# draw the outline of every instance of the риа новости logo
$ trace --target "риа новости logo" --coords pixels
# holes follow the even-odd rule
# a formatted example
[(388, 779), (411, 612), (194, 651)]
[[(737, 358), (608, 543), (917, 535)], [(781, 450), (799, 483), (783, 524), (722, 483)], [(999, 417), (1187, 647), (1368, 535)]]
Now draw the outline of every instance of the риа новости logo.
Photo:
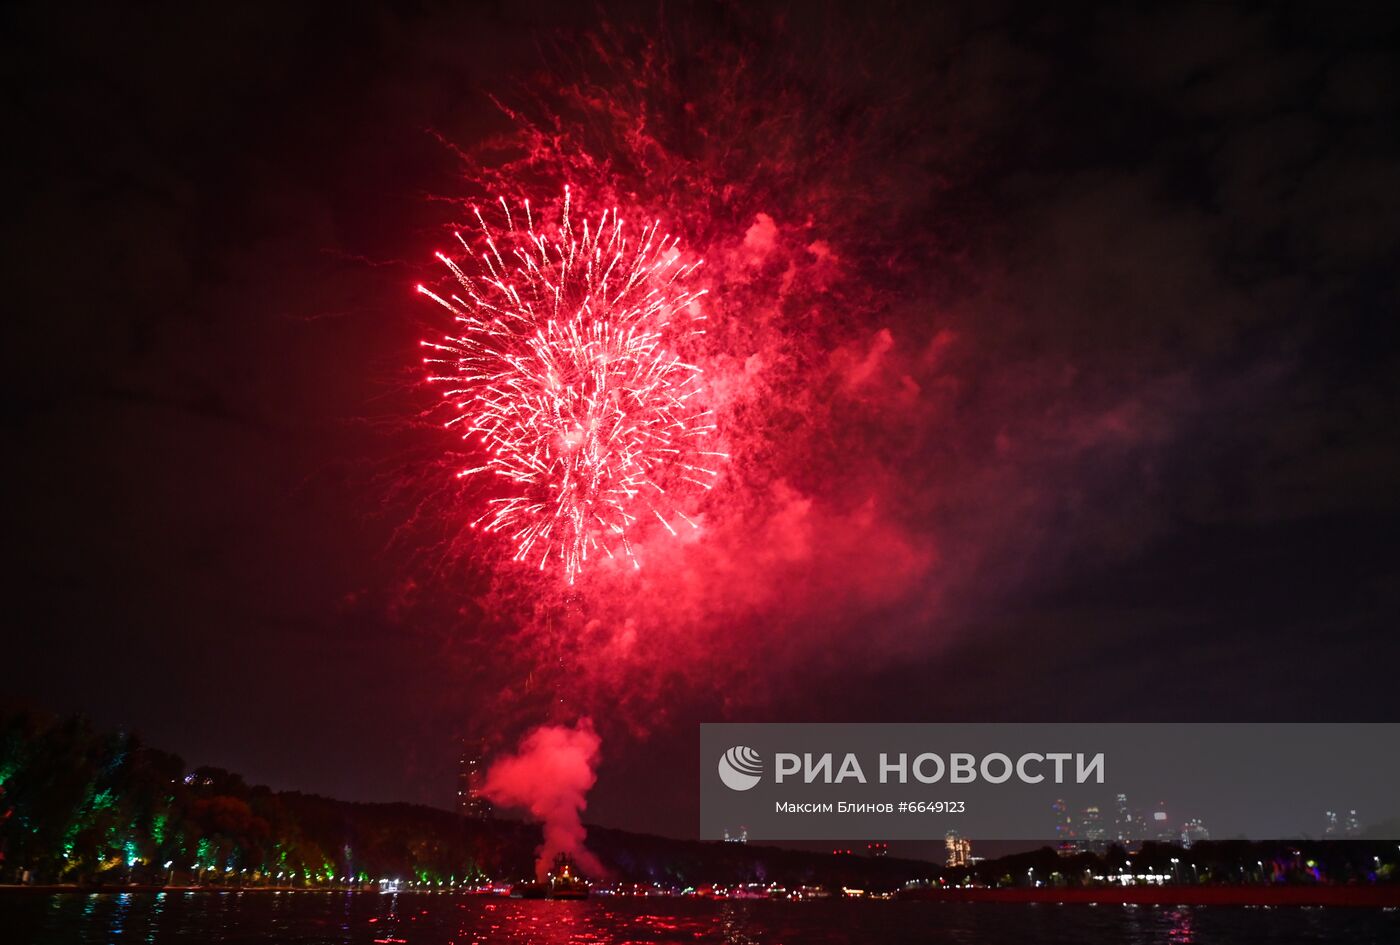
[(759, 782), (762, 772), (762, 760), (760, 754), (754, 749), (744, 746), (735, 746), (726, 751), (719, 760), (718, 767), (720, 778), (727, 787), (736, 791), (747, 791)]

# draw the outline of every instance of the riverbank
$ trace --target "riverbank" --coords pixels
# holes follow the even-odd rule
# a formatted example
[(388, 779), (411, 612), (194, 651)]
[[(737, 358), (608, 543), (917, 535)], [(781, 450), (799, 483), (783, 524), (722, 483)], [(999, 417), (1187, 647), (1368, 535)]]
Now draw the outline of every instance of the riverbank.
[(1346, 886), (1304, 885), (1217, 886), (1213, 885), (1140, 885), (1082, 888), (1019, 888), (966, 888), (952, 887), (904, 890), (898, 896), (902, 900), (950, 902), (974, 902), (1190, 906), (1315, 906), (1377, 908), (1400, 908), (1400, 884), (1367, 884)]

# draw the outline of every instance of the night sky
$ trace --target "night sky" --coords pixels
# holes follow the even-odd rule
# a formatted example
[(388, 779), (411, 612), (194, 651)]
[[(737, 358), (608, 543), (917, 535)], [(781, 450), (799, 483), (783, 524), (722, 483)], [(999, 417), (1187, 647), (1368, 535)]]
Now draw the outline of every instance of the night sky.
[(512, 616), (545, 593), (491, 574), (491, 550), (440, 546), (473, 498), (453, 489), (417, 359), (437, 315), (412, 293), (483, 178), (487, 146), (517, 132), (492, 99), (557, 117), (571, 152), (537, 186), (569, 176), (581, 153), (609, 156), (586, 171), (671, 222), (713, 263), (718, 325), (711, 363), (735, 464), (695, 547), (661, 553), (634, 586), (613, 581), (588, 600), (568, 700), (596, 719), (605, 744), (589, 820), (682, 836), (694, 834), (698, 720), (1399, 720), (1400, 527), (1400, 62), (1395, 8), (1377, 5), (1083, 7), (682, 4), (595, 10), (582, 3), (186, 8), (154, 13), (17, 3), (2, 13), (9, 163), (5, 248), (8, 607), (0, 697), (137, 731), (152, 743), (270, 784), (348, 798), (452, 805), (459, 736), (533, 725), (522, 689), (540, 644)]

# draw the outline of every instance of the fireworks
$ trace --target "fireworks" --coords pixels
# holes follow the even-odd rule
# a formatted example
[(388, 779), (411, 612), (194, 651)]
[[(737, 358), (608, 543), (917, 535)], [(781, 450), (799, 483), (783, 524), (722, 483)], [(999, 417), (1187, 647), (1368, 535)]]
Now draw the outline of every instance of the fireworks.
[(696, 525), (679, 507), (678, 494), (713, 487), (722, 453), (707, 449), (715, 427), (713, 413), (702, 405), (702, 370), (676, 353), (687, 338), (704, 333), (700, 301), (706, 292), (689, 281), (703, 261), (685, 262), (676, 237), (661, 232), (658, 221), (632, 236), (615, 208), (578, 224), (570, 220), (571, 196), (566, 187), (559, 224), (537, 227), (527, 200), (514, 214), (504, 198), (500, 203), (502, 225), (492, 229), (478, 210), (479, 239), (457, 237), (466, 255), (461, 262), (439, 253), (461, 290), (445, 296), (416, 287), (451, 313), (459, 328), (437, 342), (422, 342), (433, 354), (426, 359), (454, 414), (446, 424), (480, 446), (481, 464), (459, 471), (458, 477), (491, 476), (504, 493), (493, 498), (471, 527), (505, 535), (515, 546), (514, 560), (561, 568), (570, 585), (591, 559), (622, 555), (635, 566), (634, 543), (641, 529), (656, 521), (670, 533)]

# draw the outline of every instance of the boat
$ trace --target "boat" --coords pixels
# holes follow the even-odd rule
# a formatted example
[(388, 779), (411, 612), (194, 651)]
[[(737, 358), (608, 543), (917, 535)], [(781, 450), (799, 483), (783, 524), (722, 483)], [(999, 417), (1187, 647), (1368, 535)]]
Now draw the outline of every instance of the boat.
[(589, 883), (576, 873), (572, 860), (565, 854), (560, 854), (556, 859), (548, 877), (548, 895), (550, 899), (567, 900), (581, 900), (589, 897)]

